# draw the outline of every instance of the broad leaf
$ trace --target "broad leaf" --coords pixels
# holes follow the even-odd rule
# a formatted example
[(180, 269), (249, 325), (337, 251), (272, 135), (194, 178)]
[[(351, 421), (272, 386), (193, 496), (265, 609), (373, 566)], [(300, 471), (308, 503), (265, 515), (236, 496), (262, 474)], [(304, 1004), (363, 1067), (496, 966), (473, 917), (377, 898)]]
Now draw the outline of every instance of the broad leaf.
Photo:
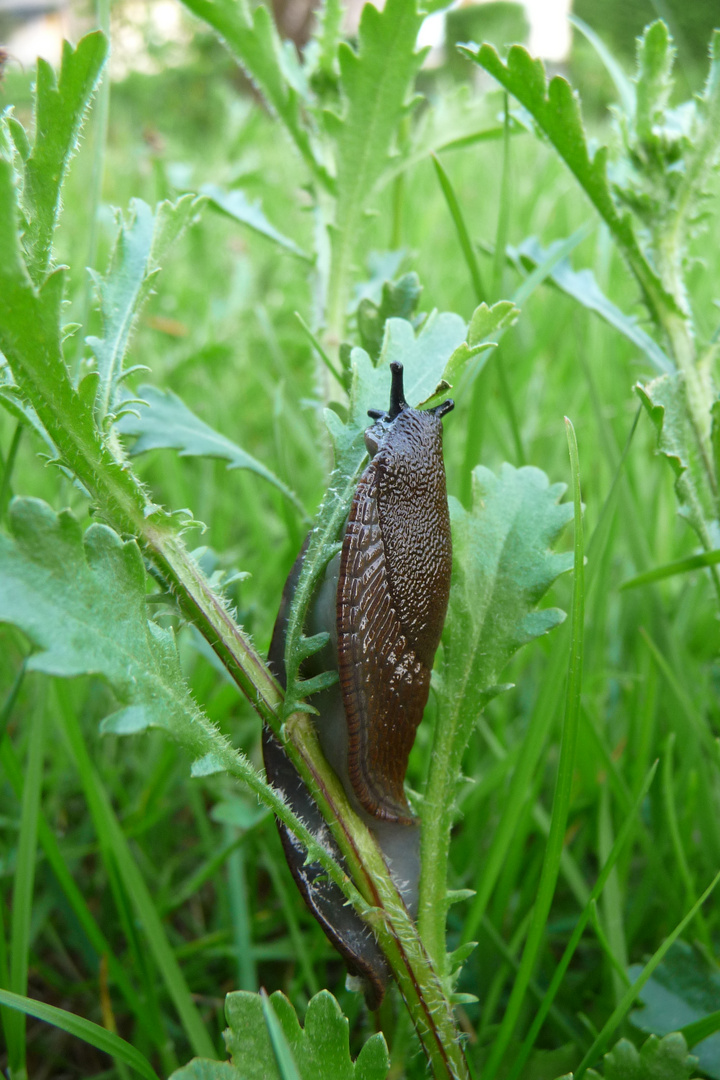
[(556, 76), (547, 85), (544, 66), (540, 60), (534, 60), (523, 47), (516, 45), (509, 50), (507, 63), (503, 63), (492, 45), (484, 44), (479, 49), (469, 46), (460, 46), (463, 52), (487, 71), (526, 108), (543, 134), (547, 137), (579, 183), (609, 228), (639, 282), (649, 309), (656, 319), (662, 309), (678, 310), (676, 301), (665, 289), (639, 243), (631, 217), (620, 212), (610, 187), (607, 174), (607, 150), (604, 146), (591, 155), (577, 96), (564, 78)]
[(297, 257), (309, 262), (313, 262), (313, 258), (292, 240), (281, 233), (269, 222), (263, 211), (260, 201), (250, 202), (242, 190), (235, 189), (228, 192), (213, 184), (205, 184), (201, 189), (201, 194), (207, 198), (212, 207), (236, 221), (240, 222), (259, 234), (264, 236)]
[(132, 200), (127, 221), (120, 218), (118, 235), (107, 272), (103, 278), (96, 278), (103, 321), (104, 336), (87, 338), (95, 357), (98, 382), (95, 394), (95, 412), (99, 426), (113, 417), (118, 405), (118, 388), (121, 381), (128, 373), (122, 366), (132, 331), (143, 304), (151, 292), (153, 280), (170, 245), (192, 220), (201, 202), (192, 195), (184, 195), (174, 204), (167, 201), (160, 203), (154, 213), (146, 203), (138, 199)]
[[(272, 993), (269, 1000), (301, 1080), (385, 1080), (389, 1066), (389, 1059), (383, 1034), (378, 1033), (367, 1040), (355, 1062), (351, 1059), (349, 1049), (349, 1025), (336, 1000), (328, 991), (321, 991), (308, 1004), (304, 1027), (300, 1025), (293, 1006), (281, 992)], [(232, 1065), (196, 1060), (172, 1074), (171, 1080), (281, 1080), (260, 996), (240, 990), (226, 997), (226, 1017), (230, 1028), (225, 1033), (225, 1040), (232, 1059)]]
[[(676, 1032), (660, 1039), (652, 1035), (639, 1050), (626, 1039), (620, 1040), (611, 1051), (603, 1057), (603, 1073), (605, 1080), (686, 1080), (695, 1075), (696, 1058), (690, 1055), (682, 1035)], [(589, 1080), (600, 1080), (599, 1074), (591, 1068), (586, 1074)]]
[(14, 624), (28, 637), (34, 649), (26, 668), (65, 678), (88, 674), (100, 675), (109, 683), (122, 708), (104, 724), (116, 732), (131, 732), (155, 725), (170, 730), (180, 721), (184, 725), (198, 723), (201, 715), (183, 679), (172, 633), (147, 620), (145, 574), (141, 553), (134, 540), (124, 542), (108, 526), (93, 523), (83, 537), (80, 525), (68, 510), (57, 514), (39, 499), (15, 499), (10, 508), (11, 537), (0, 535), (0, 621)]
[(52, 66), (44, 59), (38, 58), (35, 105), (35, 138), (28, 157), (24, 133), (18, 121), (12, 119), (11, 134), (24, 164), (22, 203), (26, 224), (24, 239), (29, 272), (37, 284), (50, 266), (53, 236), (60, 205), (60, 190), (70, 160), (77, 147), (82, 121), (103, 68), (108, 49), (107, 39), (99, 31), (84, 36), (75, 50), (67, 41), (63, 43), (62, 65), (57, 82)]
[[(643, 1031), (663, 1035), (684, 1028), (720, 1010), (720, 977), (699, 952), (682, 940), (677, 940), (638, 995), (643, 1007), (632, 1012), (629, 1017), (632, 1024)], [(713, 1078), (720, 1078), (720, 1033), (711, 1036), (693, 1046), (693, 1053), (703, 1071)], [(636, 979), (642, 969), (641, 965), (633, 965), (628, 972), (631, 981)]]
[(141, 400), (136, 403), (133, 411), (126, 411), (115, 426), (121, 434), (138, 437), (130, 452), (135, 455), (157, 448), (176, 448), (182, 456), (198, 456), (219, 458), (228, 461), (227, 469), (245, 469), (253, 472), (277, 488), (305, 516), (305, 511), (297, 496), (268, 468), (232, 441), (213, 429), (193, 413), (173, 391), (163, 391), (149, 385), (142, 385), (138, 391)]
[[(548, 279), (562, 291), (596, 314), (640, 349), (656, 370), (661, 373), (672, 373), (673, 365), (660, 347), (639, 325), (635, 318), (624, 313), (602, 292), (592, 271), (588, 269), (574, 271), (568, 258), (559, 260), (548, 275)], [(547, 249), (543, 249), (536, 237), (529, 237), (515, 249), (509, 247), (510, 258), (520, 262), (525, 269), (532, 270), (550, 259), (562, 241), (556, 241)]]

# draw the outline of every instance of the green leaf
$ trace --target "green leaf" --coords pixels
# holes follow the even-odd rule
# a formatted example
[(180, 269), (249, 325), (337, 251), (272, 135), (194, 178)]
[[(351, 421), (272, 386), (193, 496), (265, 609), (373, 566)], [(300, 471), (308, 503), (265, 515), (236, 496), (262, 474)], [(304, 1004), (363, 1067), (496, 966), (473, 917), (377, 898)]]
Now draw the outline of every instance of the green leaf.
[(405, 392), (407, 400), (413, 404), (424, 402), (435, 389), (443, 377), (448, 361), (465, 340), (468, 333), (464, 320), (456, 314), (432, 312), (417, 335), (407, 320), (392, 318), (388, 320), (379, 365), (380, 369), (387, 373), (389, 364), (400, 361), (405, 369)]
[[(52, 66), (40, 57), (37, 64), (35, 110), (35, 135), (32, 151), (25, 162), (22, 205), (26, 222), (24, 240), (30, 275), (38, 284), (50, 266), (54, 230), (60, 207), (60, 190), (70, 160), (76, 150), (83, 118), (101, 74), (108, 51), (108, 41), (101, 32), (85, 35), (74, 50), (68, 42), (63, 43), (62, 65), (57, 82)], [(17, 145), (20, 125), (15, 121), (14, 139)]]
[(214, 1061), (200, 1058), (195, 1058), (187, 1064), (173, 1072), (170, 1080), (244, 1080), (231, 1063)]
[(323, 0), (317, 12), (313, 43), (316, 49), (315, 64), (311, 76), (316, 87), (320, 77), (326, 88), (336, 92), (338, 75), (337, 50), (341, 34), (344, 10), (341, 0)]
[(257, 5), (250, 16), (246, 4), (230, 0), (184, 0), (186, 7), (216, 30), (283, 124), (312, 173), (328, 189), (333, 188), (333, 181), (314, 150), (309, 129), (301, 110), (301, 98), (296, 87), (289, 78), (281, 44), (270, 10), (263, 4)]
[(366, 455), (363, 434), (369, 424), (368, 409), (386, 408), (389, 402), (390, 382), (389, 363), (397, 361), (404, 365), (405, 397), (415, 407), (427, 401), (435, 392), (450, 358), (466, 338), (466, 325), (457, 314), (432, 312), (417, 333), (411, 323), (402, 318), (389, 318), (386, 322), (381, 354), (376, 365), (364, 349), (357, 347), (351, 351), (351, 383), (347, 421), (343, 424), (335, 412), (326, 409), (326, 418), (335, 449), (336, 473), (344, 480), (352, 479)]
[(108, 1054), (132, 1068), (147, 1080), (157, 1080), (157, 1075), (149, 1062), (140, 1051), (117, 1035), (103, 1027), (65, 1010), (5, 990), (0, 988), (0, 1004), (19, 1011), (51, 1024)]
[(116, 429), (120, 434), (138, 437), (130, 452), (135, 455), (159, 448), (177, 449), (182, 457), (191, 456), (211, 457), (226, 460), (228, 469), (245, 469), (258, 475), (278, 489), (299, 511), (305, 521), (307, 515), (298, 497), (267, 467), (232, 441), (216, 431), (194, 414), (177, 395), (170, 391), (162, 391), (150, 385), (142, 385), (137, 392), (144, 403), (137, 402), (137, 411), (126, 411), (116, 424)]
[(273, 241), (279, 246), (302, 260), (312, 263), (315, 259), (293, 241), (278, 231), (266, 218), (259, 200), (251, 203), (241, 189), (235, 189), (228, 192), (213, 184), (205, 184), (201, 189), (201, 194), (207, 198), (211, 206), (225, 215), (247, 226), (259, 234)]
[(369, 297), (363, 298), (358, 306), (357, 319), (361, 345), (376, 363), (382, 348), (386, 322), (391, 318), (399, 318), (410, 321), (417, 307), (422, 289), (417, 274), (413, 272), (404, 275), (395, 282), (387, 281), (383, 282), (381, 299), (378, 305)]
[(643, 988), (655, 972), (674, 943), (701, 909), (720, 881), (719, 872), (707, 888), (646, 963), (633, 983), (622, 995), (618, 1003), (598, 1034), (577, 1069), (578, 1078), (584, 1076), (587, 1068), (605, 1049), (613, 1033), (628, 1014), (634, 1002), (640, 995)]
[(438, 158), (433, 154), (433, 164), (454, 225), (463, 256), (469, 273), (475, 296), (477, 302), (481, 301), (487, 294), (483, 283), (476, 252), (469, 233), (460, 204), (450, 179)]
[(268, 1031), (273, 1052), (281, 1080), (301, 1080), (292, 1052), (278, 1019), (265, 991), (261, 989), (260, 996), (263, 1012), (263, 1017)]
[[(684, 941), (676, 941), (638, 996), (643, 1008), (634, 1010), (629, 1017), (631, 1024), (643, 1031), (661, 1035), (687, 1028), (720, 1009), (720, 975), (708, 963), (700, 953)], [(720, 1076), (720, 1033), (712, 1034), (694, 1046), (693, 1051), (702, 1070), (717, 1080)], [(632, 965), (627, 973), (634, 981), (640, 972), (641, 965)]]
[(370, 3), (363, 7), (358, 32), (358, 52), (345, 43), (340, 44), (339, 59), (344, 107), (342, 116), (329, 112), (325, 114), (326, 128), (335, 146), (336, 176), (336, 202), (331, 233), (331, 257), (327, 322), (331, 331), (341, 335), (349, 297), (352, 274), (358, 246), (363, 234), (369, 200), (388, 160), (399, 123), (408, 110), (407, 97), (425, 52), (415, 52), (415, 44), (422, 19), (413, 0), (388, 0), (381, 12)]
[[(275, 992), (268, 999), (282, 1037), (302, 1080), (385, 1080), (389, 1066), (389, 1058), (383, 1034), (378, 1033), (365, 1042), (356, 1061), (352, 1061), (349, 1049), (349, 1025), (336, 1000), (328, 991), (322, 991), (310, 1000), (302, 1028), (293, 1007), (282, 992)], [(260, 995), (238, 990), (226, 997), (226, 1017), (230, 1028), (225, 1033), (225, 1040), (232, 1059), (232, 1066), (208, 1062), (195, 1061), (173, 1073), (172, 1080), (284, 1080), (283, 1074), (279, 1071)]]
[[(559, 503), (565, 484), (551, 485), (543, 472), (530, 466), (517, 469), (505, 463), (497, 476), (482, 466), (474, 469), (472, 509), (468, 511), (455, 499), (449, 499), (453, 538), (453, 564), (449, 605), (443, 636), (442, 663), (437, 684), (441, 720), (436, 727), (430, 770), (422, 811), (422, 873), (420, 891), (420, 929), (437, 964), (448, 970), (444, 955), (445, 919), (439, 915), (438, 898), (443, 896), (451, 828), (456, 815), (456, 798), (462, 779), (462, 758), (482, 708), (494, 697), (510, 687), (499, 684), (500, 671), (518, 648), (563, 622), (564, 612), (554, 608), (537, 610), (537, 605), (554, 580), (573, 565), (573, 553), (555, 554), (550, 549), (572, 516), (573, 506)], [(463, 940), (474, 937), (488, 898), (478, 895), (463, 930)], [(489, 872), (482, 886), (493, 880)]]
[[(670, 373), (675, 369), (662, 349), (639, 325), (635, 318), (622, 312), (601, 290), (591, 270), (574, 271), (569, 259), (565, 258), (557, 262), (548, 276), (549, 280), (567, 295), (573, 298), (589, 310), (593, 311), (641, 350), (656, 370), (661, 373)], [(526, 270), (532, 270), (546, 262), (564, 241), (556, 241), (546, 249), (542, 247), (536, 237), (529, 237), (515, 249), (508, 249), (512, 260), (520, 261)]]
[(12, 623), (25, 633), (35, 650), (27, 662), (27, 669), (65, 678), (96, 673), (108, 681), (123, 708), (105, 721), (105, 730), (139, 730), (152, 725), (172, 730), (179, 714), (186, 723), (196, 723), (201, 716), (182, 675), (172, 633), (147, 620), (145, 596), (145, 571), (139, 549), (134, 541), (123, 542), (108, 526), (92, 524), (83, 537), (78, 521), (66, 510), (58, 514), (38, 499), (17, 499), (11, 504), (9, 518), (12, 537), (0, 536), (0, 622)]
[(107, 272), (103, 278), (96, 278), (103, 321), (104, 338), (88, 337), (88, 342), (94, 354), (99, 378), (95, 396), (95, 413), (100, 427), (117, 411), (119, 401), (118, 386), (127, 373), (122, 368), (132, 331), (143, 304), (151, 292), (153, 281), (171, 244), (194, 218), (203, 200), (191, 195), (184, 195), (175, 204), (165, 201), (159, 204), (154, 214), (148, 205), (139, 199), (132, 199), (127, 220), (118, 215), (119, 230)]
[(620, 586), (621, 591), (646, 585), (675, 575), (688, 573), (698, 569), (702, 569), (720, 563), (720, 550), (714, 550), (687, 557), (649, 570), (623, 582)]
[[(645, 385), (637, 384), (635, 389), (656, 430), (658, 438), (658, 453), (667, 458), (675, 476), (675, 487), (680, 507), (680, 512), (689, 522), (704, 542), (708, 539), (708, 524), (714, 517), (713, 499), (707, 485), (706, 474), (697, 447), (697, 441), (691, 427), (683, 376), (678, 373), (671, 375), (662, 375)], [(703, 543), (708, 549), (713, 544)]]
[(469, 46), (461, 46), (460, 50), (486, 70), (525, 107), (573, 174), (609, 228), (637, 279), (649, 310), (658, 322), (661, 311), (679, 311), (676, 301), (666, 290), (639, 243), (631, 216), (620, 212), (610, 188), (607, 175), (607, 148), (601, 147), (591, 157), (577, 96), (564, 78), (556, 75), (547, 86), (544, 67), (540, 60), (534, 60), (523, 47), (516, 45), (510, 49), (506, 65), (501, 60), (492, 45), (484, 44), (477, 50)]
[(137, 479), (117, 461), (96, 427), (91, 401), (74, 387), (63, 357), (61, 321), (64, 292), (64, 270), (55, 270), (36, 289), (27, 271), (18, 236), (15, 174), (11, 162), (0, 154), (0, 346), (21, 393), (21, 400), (31, 406), (44, 430), (57, 449), (60, 462), (76, 476), (100, 506), (112, 505), (115, 519), (124, 530), (132, 531), (148, 510), (173, 533), (181, 526), (157, 507), (151, 509)]
[[(639, 1051), (628, 1039), (622, 1039), (603, 1058), (604, 1074), (605, 1080), (688, 1080), (695, 1072), (696, 1058), (688, 1054), (687, 1046), (681, 1034), (675, 1032), (660, 1040), (654, 1034), (643, 1045)], [(598, 1074), (593, 1070), (589, 1070), (587, 1076), (593, 1080), (599, 1080)]]
[(517, 321), (519, 310), (512, 301), (497, 301), (491, 308), (484, 301), (475, 309), (468, 329), (466, 341), (458, 345), (451, 355), (442, 373), (440, 380), (432, 394), (422, 402), (423, 407), (433, 406), (445, 398), (450, 388), (457, 387), (464, 376), (468, 377), (471, 370), (470, 361), (479, 354), (495, 346), (507, 329)]
[(480, 465), (473, 471), (473, 505), (468, 512), (455, 499), (450, 500), (454, 552), (452, 586), (444, 636), (443, 695), (451, 702), (460, 693), (465, 724), (470, 729), (487, 696), (497, 682), (501, 671), (515, 651), (536, 637), (551, 630), (566, 617), (556, 608), (537, 609), (537, 604), (559, 575), (573, 567), (572, 552), (558, 554), (550, 551), (574, 512), (571, 503), (559, 503), (566, 486), (561, 483), (551, 485), (543, 472), (531, 466), (518, 469), (504, 463), (498, 476)]

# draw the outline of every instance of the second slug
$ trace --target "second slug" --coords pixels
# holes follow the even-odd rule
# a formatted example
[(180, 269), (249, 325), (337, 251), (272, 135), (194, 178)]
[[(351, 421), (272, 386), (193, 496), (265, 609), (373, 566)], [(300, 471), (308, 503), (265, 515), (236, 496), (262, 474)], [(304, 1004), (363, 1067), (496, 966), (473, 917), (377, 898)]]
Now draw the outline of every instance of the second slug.
[[(374, 833), (411, 915), (416, 915), (419, 874), (419, 824), (410, 811), (403, 786), (408, 759), (429, 693), (430, 675), (447, 608), (451, 567), (451, 540), (442, 449), (442, 417), (454, 407), (451, 400), (427, 411), (411, 408), (404, 399), (402, 364), (393, 363), (389, 411), (370, 410), (374, 423), (364, 434), (371, 460), (359, 481), (344, 530), (341, 553), (332, 560), (308, 613), (306, 633), (329, 632), (330, 643), (305, 666), (303, 675), (337, 669), (339, 683), (313, 697), (319, 742), (353, 806)], [(305, 865), (305, 852), (279, 822), (286, 857), (306, 902), (346, 961), (352, 974), (361, 976), (370, 1008), (380, 1005), (387, 981), (387, 963), (368, 927), (347, 904), (341, 891), (326, 879), (318, 865)], [(262, 740), (267, 776), (314, 831), (329, 835), (324, 820), (278, 741), (266, 729)], [(302, 551), (287, 581), (268, 659), (278, 678), (284, 682), (284, 659), (287, 613), (302, 566)], [(334, 855), (343, 860), (330, 837)]]

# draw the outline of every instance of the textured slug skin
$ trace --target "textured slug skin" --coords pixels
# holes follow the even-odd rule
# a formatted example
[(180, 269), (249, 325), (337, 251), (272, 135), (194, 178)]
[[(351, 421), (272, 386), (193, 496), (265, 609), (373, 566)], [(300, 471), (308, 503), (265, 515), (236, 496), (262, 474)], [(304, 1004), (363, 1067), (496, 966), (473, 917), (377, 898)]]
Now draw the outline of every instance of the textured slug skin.
[[(389, 412), (371, 412), (378, 420), (365, 433), (372, 459), (359, 480), (346, 525), (340, 557), (332, 560), (308, 612), (306, 633), (329, 632), (331, 643), (302, 666), (306, 677), (337, 667), (340, 683), (313, 696), (319, 741), (348, 796), (374, 834), (410, 915), (417, 914), (420, 827), (409, 811), (403, 788), (409, 754), (428, 698), (431, 668), (446, 614), (451, 570), (451, 540), (442, 449), (442, 416), (453, 407), (451, 401), (426, 412), (409, 408), (403, 397), (401, 364), (392, 364), (393, 384)], [(373, 935), (318, 864), (305, 864), (305, 850), (278, 820), (286, 859), (306, 903), (352, 972), (361, 979), (369, 1008), (376, 1009), (382, 1000), (389, 975), (389, 966)], [(284, 794), (291, 806), (343, 866), (344, 860), (309, 792), (277, 739), (264, 727), (263, 752), (268, 780)], [(305, 553), (302, 549), (286, 583), (268, 658), (276, 677), (285, 686), (284, 660), (287, 619)]]
[(381, 419), (368, 431), (368, 444), (379, 448), (359, 481), (348, 519), (341, 556), (337, 598), (337, 624), (339, 677), (348, 730), (348, 777), (354, 793), (364, 810), (374, 818), (409, 824), (413, 821), (403, 790), (409, 754), (429, 695), (430, 675), (447, 608), (451, 568), (451, 539), (443, 459), (441, 416), (405, 407), (393, 420)]

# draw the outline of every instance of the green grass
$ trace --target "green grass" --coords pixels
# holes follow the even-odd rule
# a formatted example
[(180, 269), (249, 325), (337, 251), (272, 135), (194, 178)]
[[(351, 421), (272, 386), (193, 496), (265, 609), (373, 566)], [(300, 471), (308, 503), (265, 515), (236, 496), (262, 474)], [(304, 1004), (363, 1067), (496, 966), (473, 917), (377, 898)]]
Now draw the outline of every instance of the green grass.
[[(586, 566), (582, 694), (567, 663), (578, 656), (579, 628), (574, 620), (522, 652), (505, 674), (517, 687), (488, 705), (464, 758), (469, 783), (453, 838), (449, 887), (477, 892), (449, 910), (449, 948), (477, 939), (458, 988), (480, 999), (460, 1008), (477, 1074), (523, 1076), (546, 1080), (595, 1060), (596, 1051), (623, 1033), (639, 1041), (626, 1019), (632, 1005), (617, 967), (653, 960), (675, 932), (716, 952), (720, 930), (716, 897), (696, 907), (720, 865), (718, 706), (720, 634), (709, 572), (694, 562), (696, 539), (678, 514), (670, 470), (654, 455), (655, 437), (630, 388), (648, 366), (627, 341), (544, 283), (522, 303), (522, 314), (445, 424), (449, 491), (467, 500), (469, 465), (531, 464), (573, 487), (563, 417), (573, 420), (581, 462)], [(320, 986), (332, 989), (349, 1019), (356, 1050), (373, 1023), (345, 983), (344, 969), (293, 889), (271, 817), (253, 815), (255, 801), (222, 776), (190, 781), (188, 760), (156, 732), (129, 739), (97, 734), (110, 691), (89, 678), (54, 685), (29, 672), (15, 685), (28, 648), (19, 634), (0, 626), (0, 778), (2, 962), (11, 989), (116, 1031), (164, 1075), (194, 1055), (221, 1056), (224, 994), (235, 988), (284, 990), (300, 1012)], [(150, 382), (175, 390), (200, 416), (274, 470), (314, 514), (330, 466), (319, 408), (327, 375), (294, 313), (311, 323), (312, 292), (305, 265), (208, 209), (173, 249), (132, 343), (132, 361), (151, 367)], [(591, 212), (563, 167), (528, 134), (443, 154), (442, 189), (430, 158), (383, 192), (367, 251), (399, 241), (424, 287), (421, 306), (471, 315), (483, 284), (512, 297), (521, 279), (486, 251), (535, 233), (545, 246), (583, 227)], [(221, 66), (203, 107), (197, 100), (198, 69), (130, 79), (111, 90), (97, 265), (104, 268), (113, 232), (110, 210), (137, 195), (152, 203), (181, 186), (237, 181), (300, 246), (312, 247), (312, 216), (303, 212), (298, 159), (270, 119)], [(227, 472), (223, 464), (153, 450), (137, 467), (159, 503), (190, 508), (208, 527), (196, 540), (222, 566), (251, 572), (232, 588), (239, 620), (266, 650), (283, 582), (304, 536), (300, 515), (277, 492), (250, 473)], [(123, 1066), (65, 1032), (2, 1010), (7, 1049), (0, 1066), (29, 1074), (123, 1077)], [(11, 494), (36, 495), (87, 518), (87, 504), (69, 481), (38, 461), (39, 445), (4, 412), (0, 416), (0, 516)], [(185, 629), (179, 637), (183, 665), (194, 695), (233, 743), (259, 762), (259, 724), (251, 708)], [(65, 192), (57, 256), (70, 264), (70, 318), (84, 309), (86, 252), (92, 248), (86, 193), (92, 177), (98, 118), (91, 116)], [(640, 312), (636, 287), (599, 226), (571, 254), (575, 268), (590, 266), (608, 295), (625, 311)], [(385, 1020), (397, 1076), (422, 1077), (426, 1069), (395, 1000)], [(713, 261), (690, 271), (702, 332), (710, 336), (718, 320)], [(432, 745), (432, 704), (410, 759), (409, 786), (421, 791)], [(559, 580), (551, 602), (578, 613), (579, 577)], [(695, 252), (717, 252), (720, 237), (717, 214)], [(680, 561), (685, 572), (653, 580), (651, 570)], [(568, 769), (567, 734), (576, 740), (573, 770)], [(502, 96), (495, 94), (488, 113), (502, 113)]]

